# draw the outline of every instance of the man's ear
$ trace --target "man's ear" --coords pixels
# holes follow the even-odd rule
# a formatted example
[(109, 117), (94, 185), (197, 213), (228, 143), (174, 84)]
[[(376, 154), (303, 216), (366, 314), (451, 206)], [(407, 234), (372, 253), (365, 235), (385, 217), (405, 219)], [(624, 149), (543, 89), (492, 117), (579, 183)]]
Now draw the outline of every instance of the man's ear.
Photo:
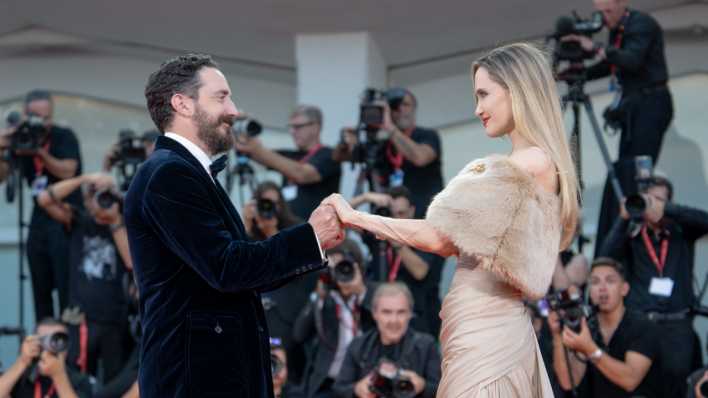
[(176, 113), (184, 117), (191, 117), (194, 113), (195, 106), (194, 99), (184, 94), (180, 93), (177, 93), (172, 96), (170, 101), (171, 105)]

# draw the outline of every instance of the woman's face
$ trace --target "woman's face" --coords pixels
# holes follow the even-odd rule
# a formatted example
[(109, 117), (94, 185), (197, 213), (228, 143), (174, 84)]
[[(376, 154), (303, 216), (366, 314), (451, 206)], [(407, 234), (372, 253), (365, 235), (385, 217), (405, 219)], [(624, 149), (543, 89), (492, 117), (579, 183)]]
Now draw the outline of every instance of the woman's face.
[(507, 90), (490, 78), (488, 71), (484, 67), (479, 67), (475, 74), (474, 79), (476, 106), (475, 113), (483, 123), (488, 136), (493, 138), (502, 136), (511, 132), (515, 127), (512, 113), (511, 100), (510, 96)]
[(262, 217), (257, 211), (256, 214), (256, 221), (258, 225), (261, 229), (270, 229), (277, 228), (278, 221), (277, 214), (280, 210), (278, 205), (280, 197), (278, 190), (265, 190), (260, 194), (260, 199), (268, 199), (276, 204), (276, 216), (267, 219)]

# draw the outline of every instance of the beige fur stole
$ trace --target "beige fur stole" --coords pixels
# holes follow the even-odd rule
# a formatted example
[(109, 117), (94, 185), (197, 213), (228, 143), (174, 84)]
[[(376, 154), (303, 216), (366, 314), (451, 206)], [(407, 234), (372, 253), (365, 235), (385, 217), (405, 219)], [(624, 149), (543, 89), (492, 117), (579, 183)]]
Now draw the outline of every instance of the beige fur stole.
[(452, 240), (459, 250), (460, 254), (475, 257), (479, 266), (496, 274), (503, 280), (521, 291), (526, 297), (535, 299), (544, 295), (549, 287), (556, 262), (561, 238), (560, 213), (560, 201), (557, 196), (544, 190), (531, 175), (521, 169), (505, 156), (494, 155), (473, 161), (463, 168), (434, 199), (428, 210), (426, 218), (432, 226)]

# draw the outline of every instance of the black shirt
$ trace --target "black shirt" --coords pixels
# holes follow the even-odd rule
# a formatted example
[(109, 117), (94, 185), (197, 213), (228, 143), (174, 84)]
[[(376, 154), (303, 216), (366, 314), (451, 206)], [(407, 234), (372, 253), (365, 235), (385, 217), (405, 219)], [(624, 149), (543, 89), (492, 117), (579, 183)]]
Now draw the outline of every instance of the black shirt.
[(422, 218), (426, 215), (427, 208), (435, 195), (440, 192), (443, 188), (442, 165), (441, 161), (442, 155), (442, 148), (439, 135), (437, 131), (420, 127), (416, 127), (412, 132), (410, 138), (415, 142), (419, 144), (427, 144), (435, 151), (436, 155), (435, 159), (428, 165), (421, 167), (415, 165), (407, 159), (404, 158), (402, 169), (404, 174), (403, 185), (408, 188), (411, 194), (413, 203), (416, 207), (415, 218)]
[[(664, 313), (672, 313), (690, 308), (694, 303), (696, 298), (692, 283), (695, 255), (695, 242), (708, 233), (708, 212), (684, 206), (667, 203), (665, 207), (665, 227), (669, 239), (666, 263), (661, 274), (652, 260), (640, 234), (632, 238), (627, 235), (629, 222), (619, 217), (603, 243), (599, 255), (612, 257), (624, 264), (628, 274), (628, 279), (631, 289), (625, 301), (628, 308), (638, 311), (652, 311)], [(667, 277), (673, 279), (674, 285), (670, 297), (655, 295), (648, 292), (653, 277)], [(656, 254), (660, 258), (661, 248), (660, 240), (650, 230), (648, 234), (650, 238)]]
[[(297, 196), (288, 202), (294, 214), (301, 218), (306, 220), (323, 199), (333, 193), (339, 192), (339, 188), (341, 173), (341, 168), (339, 163), (335, 162), (332, 158), (332, 148), (323, 146), (313, 155), (305, 161), (316, 168), (321, 177), (321, 181), (315, 183), (300, 185), (297, 186)], [(307, 151), (298, 151), (282, 150), (277, 152), (293, 160), (299, 161), (307, 155)], [(289, 182), (284, 179), (283, 186), (287, 186)]]
[[(74, 132), (70, 129), (56, 126), (52, 126), (48, 136), (49, 144), (48, 153), (57, 159), (73, 159), (77, 160), (78, 164), (75, 176), (82, 174), (82, 168), (79, 144)], [(61, 179), (47, 171), (45, 166), (39, 170), (36, 169), (34, 157), (25, 156), (20, 159), (22, 171), (29, 186), (32, 186), (35, 179), (39, 176), (46, 176), (47, 180), (45, 188), (50, 185), (61, 180)], [(35, 204), (32, 215), (31, 223), (33, 227), (49, 224), (55, 222), (46, 212), (41, 206), (37, 206), (35, 197)], [(79, 191), (77, 190), (66, 198), (67, 202), (77, 206), (81, 206), (81, 196)]]
[(93, 321), (124, 324), (127, 320), (128, 305), (123, 286), (123, 281), (127, 272), (123, 261), (115, 244), (109, 227), (105, 225), (99, 225), (85, 211), (77, 210), (74, 214), (74, 220), (71, 231), (70, 250), (70, 305), (79, 307), (89, 320)]
[[(79, 398), (88, 398), (92, 396), (92, 387), (88, 377), (68, 366), (66, 366), (67, 372), (70, 383)], [(30, 370), (28, 369), (18, 381), (13, 388), (10, 394), (11, 398), (35, 398), (35, 382), (30, 380)], [(42, 397), (44, 398), (51, 388), (52, 383), (51, 379), (40, 375), (37, 379), (41, 387)], [(49, 398), (58, 398), (56, 391)]]
[[(668, 73), (664, 49), (664, 42), (662, 29), (655, 19), (648, 14), (635, 10), (629, 10), (629, 14), (625, 21), (620, 23), (617, 28), (610, 31), (609, 42), (605, 50), (606, 59), (588, 68), (588, 79), (595, 79), (608, 76), (612, 73), (610, 65), (616, 65), (617, 69), (616, 73), (618, 81), (622, 88), (624, 93), (630, 93), (638, 89), (657, 85), (668, 81)], [(619, 50), (614, 46), (620, 33), (619, 27), (624, 24), (624, 30)]]
[[(647, 374), (634, 392), (629, 393), (613, 383), (602, 374), (592, 363), (588, 362), (587, 369), (580, 389), (581, 397), (600, 397), (607, 398), (641, 396), (649, 398), (661, 396), (661, 383), (662, 379), (658, 362), (660, 337), (655, 325), (628, 311), (627, 311), (611, 338), (608, 346), (605, 350), (605, 354), (624, 362), (627, 351), (639, 353), (652, 360), (652, 364)], [(595, 341), (598, 345), (602, 346), (602, 342)]]

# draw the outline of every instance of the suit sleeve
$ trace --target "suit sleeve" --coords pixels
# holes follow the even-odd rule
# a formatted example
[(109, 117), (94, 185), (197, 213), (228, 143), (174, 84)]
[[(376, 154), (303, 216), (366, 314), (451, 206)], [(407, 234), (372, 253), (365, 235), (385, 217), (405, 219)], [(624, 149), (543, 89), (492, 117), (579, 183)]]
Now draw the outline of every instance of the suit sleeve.
[(205, 187), (187, 166), (172, 161), (155, 172), (144, 194), (142, 208), (144, 218), (165, 245), (213, 288), (223, 292), (234, 292), (262, 287), (306, 272), (324, 267), (312, 226), (306, 224), (287, 229), (264, 241), (251, 242), (244, 236), (233, 236)]

